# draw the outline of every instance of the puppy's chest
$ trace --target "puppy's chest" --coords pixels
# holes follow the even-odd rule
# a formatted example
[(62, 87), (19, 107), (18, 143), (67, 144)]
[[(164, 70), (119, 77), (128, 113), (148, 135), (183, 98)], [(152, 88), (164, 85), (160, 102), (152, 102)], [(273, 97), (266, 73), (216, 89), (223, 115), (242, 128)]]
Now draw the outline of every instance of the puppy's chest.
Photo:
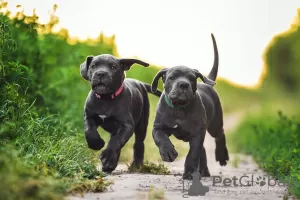
[(104, 120), (113, 116), (114, 112), (113, 113), (111, 109), (108, 109), (104, 107), (100, 107), (96, 109), (95, 112), (98, 117), (104, 121)]
[(114, 115), (109, 112), (96, 112), (99, 120), (100, 120), (99, 122), (99, 126), (100, 126), (107, 129), (108, 130), (113, 131), (111, 130), (116, 130), (119, 126), (120, 124), (117, 118), (118, 117)]
[(177, 139), (182, 140), (186, 142), (190, 141), (193, 135), (190, 131), (186, 131), (177, 126), (173, 126), (177, 128), (173, 128), (172, 133)]
[(190, 122), (192, 121), (182, 120), (174, 120), (172, 124), (171, 122), (168, 126), (171, 128), (172, 132), (172, 134), (178, 139), (185, 141), (185, 142), (190, 141), (190, 140), (193, 136), (195, 134), (195, 130), (199, 129), (198, 128), (196, 124), (192, 125)]
[(162, 119), (161, 122), (165, 124), (167, 127), (180, 130), (189, 132), (200, 126), (201, 122), (201, 120), (200, 118), (194, 115), (190, 114), (185, 115), (181, 114), (177, 116), (172, 113), (167, 113), (169, 114), (165, 114), (160, 118)]

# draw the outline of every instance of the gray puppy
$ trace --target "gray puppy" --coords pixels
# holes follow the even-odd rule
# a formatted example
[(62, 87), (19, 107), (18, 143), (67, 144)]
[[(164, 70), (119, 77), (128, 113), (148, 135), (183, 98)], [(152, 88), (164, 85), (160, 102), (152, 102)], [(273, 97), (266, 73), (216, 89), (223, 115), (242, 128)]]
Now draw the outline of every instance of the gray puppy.
[[(151, 92), (151, 86), (136, 80), (125, 78), (125, 70), (129, 70), (131, 66), (135, 63), (139, 64), (145, 67), (149, 67), (149, 64), (137, 59), (119, 59), (111, 55), (105, 54), (96, 56), (88, 56), (85, 62), (81, 64), (80, 68), (82, 77), (90, 82), (92, 90), (90, 91), (85, 103), (84, 112), (84, 121), (85, 137), (89, 148), (95, 150), (99, 150), (103, 148), (105, 143), (98, 133), (97, 128), (100, 126), (105, 130), (110, 133), (111, 136), (106, 149), (101, 154), (100, 159), (102, 163), (102, 170), (106, 172), (112, 172), (117, 166), (121, 150), (133, 134), (135, 134), (133, 165), (139, 166), (143, 164), (144, 156), (144, 140), (146, 136), (149, 114), (149, 101), (147, 92)], [(162, 92), (159, 91), (152, 93), (157, 96), (160, 96)]]
[[(155, 143), (158, 146), (162, 160), (168, 162), (172, 162), (179, 156), (169, 138), (172, 133), (178, 139), (189, 142), (190, 148), (185, 161), (183, 179), (192, 179), (192, 172), (198, 172), (203, 176), (210, 176), (207, 164), (206, 153), (203, 144), (206, 132), (207, 131), (215, 138), (216, 146), (215, 155), (221, 166), (225, 166), (229, 159), (223, 127), (223, 113), (220, 101), (217, 92), (213, 87), (217, 76), (219, 62), (217, 45), (213, 34), (211, 34), (214, 48), (214, 64), (212, 69), (207, 78), (196, 70), (191, 69), (185, 66), (177, 66), (170, 68), (165, 68), (158, 72), (152, 83), (152, 91), (157, 91), (158, 79), (162, 78), (164, 85), (164, 91), (159, 102), (154, 123), (153, 136)], [(204, 83), (197, 83), (197, 78), (201, 78)]]

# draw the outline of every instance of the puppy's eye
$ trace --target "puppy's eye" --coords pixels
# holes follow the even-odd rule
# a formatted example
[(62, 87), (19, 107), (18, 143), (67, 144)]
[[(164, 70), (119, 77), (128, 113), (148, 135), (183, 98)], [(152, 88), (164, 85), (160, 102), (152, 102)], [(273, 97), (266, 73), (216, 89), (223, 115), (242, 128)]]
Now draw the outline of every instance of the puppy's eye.
[(191, 75), (190, 80), (195, 81), (197, 81), (197, 77), (193, 76), (192, 77)]
[(174, 80), (175, 78), (175, 76), (170, 76), (169, 78), (170, 80)]
[(111, 68), (114, 69), (116, 68), (116, 65), (115, 64), (111, 64)]
[(96, 66), (97, 65), (92, 65), (91, 67), (93, 70)]

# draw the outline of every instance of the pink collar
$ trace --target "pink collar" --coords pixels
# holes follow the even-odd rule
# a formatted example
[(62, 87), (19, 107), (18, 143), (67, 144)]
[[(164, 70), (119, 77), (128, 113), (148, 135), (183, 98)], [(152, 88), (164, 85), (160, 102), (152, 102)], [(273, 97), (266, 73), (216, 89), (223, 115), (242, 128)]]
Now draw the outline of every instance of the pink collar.
[[(124, 87), (124, 83), (122, 83), (119, 89), (113, 94), (111, 94), (111, 99), (113, 99), (121, 93)], [(100, 94), (95, 93), (96, 97), (100, 99), (102, 98)]]

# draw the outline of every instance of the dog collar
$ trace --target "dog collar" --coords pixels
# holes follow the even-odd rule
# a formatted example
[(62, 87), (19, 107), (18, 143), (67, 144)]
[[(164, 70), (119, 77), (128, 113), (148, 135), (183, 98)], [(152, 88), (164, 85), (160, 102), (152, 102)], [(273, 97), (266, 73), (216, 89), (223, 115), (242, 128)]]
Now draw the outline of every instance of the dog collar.
[[(114, 93), (110, 95), (110, 98), (113, 99), (121, 93), (124, 87), (124, 83), (122, 83), (119, 89)], [(96, 97), (100, 99), (104, 96), (102, 94), (102, 96), (99, 94), (95, 93)]]
[(172, 103), (167, 96), (168, 95), (164, 95), (164, 99), (168, 106), (175, 109), (182, 109), (186, 107), (188, 105), (182, 106), (176, 106), (172, 104)]

